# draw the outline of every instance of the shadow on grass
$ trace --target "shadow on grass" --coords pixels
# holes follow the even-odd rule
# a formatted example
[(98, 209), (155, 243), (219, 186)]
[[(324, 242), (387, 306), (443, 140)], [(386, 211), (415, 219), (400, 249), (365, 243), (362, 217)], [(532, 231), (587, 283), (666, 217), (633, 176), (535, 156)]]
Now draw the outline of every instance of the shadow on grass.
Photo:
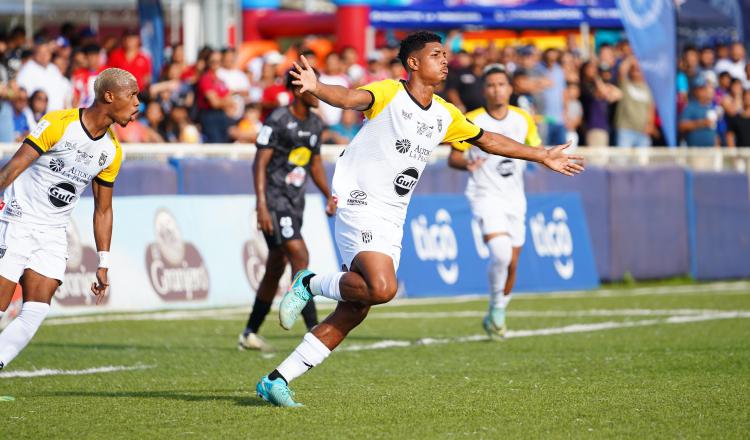
[(57, 391), (59, 392), (42, 393), (37, 395), (44, 397), (83, 397), (116, 398), (167, 399), (188, 402), (200, 402), (223, 401), (233, 402), (239, 406), (266, 406), (271, 407), (268, 403), (257, 397), (245, 395), (241, 396), (231, 395), (195, 394), (194, 393), (173, 391), (125, 391), (121, 392), (105, 391), (100, 392), (88, 391)]

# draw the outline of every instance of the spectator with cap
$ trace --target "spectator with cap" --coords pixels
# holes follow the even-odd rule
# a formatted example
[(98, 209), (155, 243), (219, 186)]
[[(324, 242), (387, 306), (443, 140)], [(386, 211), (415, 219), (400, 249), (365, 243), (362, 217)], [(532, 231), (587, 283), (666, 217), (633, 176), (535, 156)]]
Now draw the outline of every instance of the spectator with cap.
[(743, 91), (743, 110), (733, 116), (727, 118), (728, 131), (727, 136), (727, 145), (730, 147), (750, 147), (750, 89)]
[(230, 141), (228, 131), (231, 121), (226, 112), (234, 106), (229, 90), (222, 80), (217, 76), (216, 72), (221, 65), (221, 53), (213, 50), (208, 57), (207, 68), (198, 80), (196, 101), (197, 99), (198, 116), (205, 143), (226, 143)]
[(713, 103), (714, 90), (706, 79), (702, 77), (698, 77), (694, 80), (691, 92), (691, 97), (687, 105), (681, 115), (679, 125), (679, 131), (683, 135), (688, 146), (695, 147), (709, 147), (718, 145), (718, 140), (717, 125), (718, 115)]
[(141, 50), (141, 42), (139, 32), (133, 28), (124, 33), (121, 47), (112, 50), (109, 55), (108, 66), (122, 69), (132, 73), (136, 79), (139, 90), (144, 90), (152, 83), (152, 63), (150, 58), (145, 52)]

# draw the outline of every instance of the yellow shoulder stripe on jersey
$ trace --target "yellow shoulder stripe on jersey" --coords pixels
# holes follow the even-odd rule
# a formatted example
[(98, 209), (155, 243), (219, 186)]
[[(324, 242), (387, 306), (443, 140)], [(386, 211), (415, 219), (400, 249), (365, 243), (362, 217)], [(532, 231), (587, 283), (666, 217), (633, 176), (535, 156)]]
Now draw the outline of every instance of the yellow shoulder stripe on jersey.
[(402, 86), (400, 82), (392, 79), (387, 79), (380, 81), (374, 82), (358, 88), (358, 89), (367, 91), (373, 96), (373, 101), (371, 105), (368, 109), (364, 110), (364, 114), (367, 119), (371, 120), (378, 116), (387, 106), (393, 99)]
[(74, 108), (50, 112), (44, 115), (32, 132), (23, 141), (31, 146), (41, 154), (48, 151), (59, 141), (70, 124), (79, 120), (79, 110)]
[(537, 127), (532, 117), (529, 113), (522, 109), (518, 107), (514, 106), (509, 106), (509, 110), (515, 112), (523, 117), (527, 124), (527, 129), (526, 136), (524, 142), (527, 145), (535, 147), (541, 145), (542, 141), (538, 133)]
[(445, 108), (449, 112), (451, 119), (446, 133), (443, 140), (444, 143), (452, 143), (462, 141), (473, 140), (478, 138), (484, 133), (482, 129), (467, 119), (461, 111), (452, 104), (447, 102), (439, 96), (434, 95), (434, 100)]
[(95, 179), (98, 183), (104, 186), (112, 187), (119, 172), (123, 159), (123, 154), (121, 146), (112, 129), (108, 127), (107, 132), (115, 147), (115, 157), (111, 164), (109, 165), (98, 174)]
[[(467, 113), (465, 118), (474, 123), (476, 118), (481, 115), (486, 113), (486, 109), (484, 107), (480, 107)], [(472, 146), (467, 142), (461, 141), (451, 143), (452, 148), (462, 151), (466, 151)]]

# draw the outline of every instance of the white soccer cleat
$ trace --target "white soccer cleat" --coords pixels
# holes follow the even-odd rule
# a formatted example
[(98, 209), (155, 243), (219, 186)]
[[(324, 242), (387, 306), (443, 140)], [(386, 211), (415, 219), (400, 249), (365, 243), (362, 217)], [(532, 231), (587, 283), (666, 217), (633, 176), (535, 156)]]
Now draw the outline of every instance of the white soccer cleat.
[(239, 335), (238, 342), (238, 348), (240, 351), (249, 350), (256, 350), (264, 352), (269, 352), (274, 351), (274, 348), (264, 339), (255, 333), (251, 333), (245, 334), (243, 333)]

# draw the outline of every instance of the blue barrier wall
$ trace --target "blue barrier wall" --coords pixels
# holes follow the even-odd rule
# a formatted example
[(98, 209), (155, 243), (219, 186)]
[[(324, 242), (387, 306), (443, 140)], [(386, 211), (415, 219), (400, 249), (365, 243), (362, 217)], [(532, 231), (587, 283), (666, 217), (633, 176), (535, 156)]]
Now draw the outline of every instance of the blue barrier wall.
[(170, 163), (176, 168), (178, 175), (179, 194), (203, 195), (224, 194), (230, 195), (235, 194), (254, 194), (252, 162), (247, 160), (209, 159), (200, 159), (186, 158), (184, 159), (171, 159)]
[[(161, 195), (173, 195), (178, 193), (178, 175), (175, 168), (166, 163), (150, 161), (124, 161), (116, 180), (114, 192), (116, 196)], [(92, 196), (90, 185), (83, 193), (84, 198)]]
[(696, 279), (716, 279), (750, 277), (750, 198), (747, 175), (740, 173), (687, 172), (688, 186), (692, 194), (692, 203), (688, 213), (689, 219), (692, 224), (692, 272)]
[(610, 171), (609, 205), (610, 209), (610, 279), (619, 280), (628, 272), (638, 279), (651, 279), (671, 277), (689, 274), (690, 270), (688, 240), (687, 211), (684, 170), (676, 167), (615, 170)]

